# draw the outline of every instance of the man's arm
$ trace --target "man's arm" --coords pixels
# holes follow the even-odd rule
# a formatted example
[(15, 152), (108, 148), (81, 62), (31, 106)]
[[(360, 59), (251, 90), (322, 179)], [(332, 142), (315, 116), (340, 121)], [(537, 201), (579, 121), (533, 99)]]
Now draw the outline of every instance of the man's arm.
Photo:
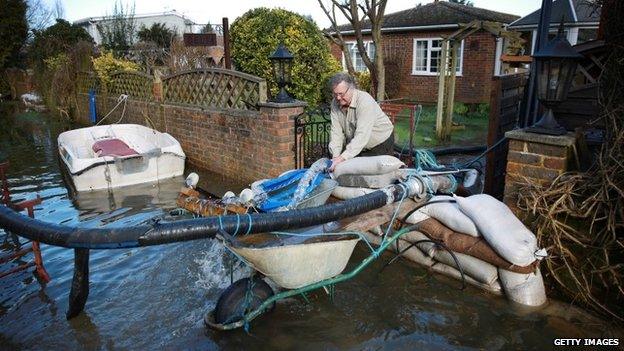
[(336, 157), (340, 155), (345, 141), (345, 135), (341, 124), (338, 120), (340, 117), (336, 111), (332, 108), (330, 116), (331, 120), (331, 126), (330, 139), (328, 147), (332, 157)]

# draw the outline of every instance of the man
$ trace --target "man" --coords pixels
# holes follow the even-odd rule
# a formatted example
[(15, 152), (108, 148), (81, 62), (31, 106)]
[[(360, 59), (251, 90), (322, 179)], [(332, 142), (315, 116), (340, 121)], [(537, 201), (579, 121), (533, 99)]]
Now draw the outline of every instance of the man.
[(371, 95), (366, 92), (356, 89), (354, 79), (346, 73), (339, 73), (330, 78), (329, 83), (333, 96), (331, 107), (331, 130), (329, 148), (332, 155), (332, 161), (331, 172), (340, 163), (357, 156), (393, 155), (394, 142), (393, 124)]

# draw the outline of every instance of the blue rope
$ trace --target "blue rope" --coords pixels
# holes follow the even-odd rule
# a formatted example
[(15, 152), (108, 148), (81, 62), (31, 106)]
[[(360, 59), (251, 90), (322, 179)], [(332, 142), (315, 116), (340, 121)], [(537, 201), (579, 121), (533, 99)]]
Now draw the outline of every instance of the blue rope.
[(218, 216), (219, 224), (219, 229), (224, 231), (223, 226), (222, 220), (222, 216), (220, 215)]

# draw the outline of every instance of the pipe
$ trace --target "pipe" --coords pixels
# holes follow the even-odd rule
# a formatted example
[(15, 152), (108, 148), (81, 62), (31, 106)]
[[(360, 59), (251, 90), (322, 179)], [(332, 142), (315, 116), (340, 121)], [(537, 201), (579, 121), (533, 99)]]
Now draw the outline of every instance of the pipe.
[[(225, 216), (202, 218), (163, 223), (156, 222), (152, 225), (118, 228), (85, 228), (64, 226), (45, 222), (24, 216), (4, 206), (0, 206), (0, 227), (31, 240), (62, 247), (89, 249), (109, 249), (138, 247), (209, 238), (213, 238), (220, 229), (232, 234), (255, 233), (293, 229), (320, 224), (364, 213), (406, 197), (416, 196), (423, 197), (427, 188), (421, 177), (413, 177), (400, 184), (394, 185), (358, 198), (317, 207), (283, 212)], [(437, 178), (431, 177), (435, 184), (428, 186), (445, 187), (448, 180), (444, 175)]]

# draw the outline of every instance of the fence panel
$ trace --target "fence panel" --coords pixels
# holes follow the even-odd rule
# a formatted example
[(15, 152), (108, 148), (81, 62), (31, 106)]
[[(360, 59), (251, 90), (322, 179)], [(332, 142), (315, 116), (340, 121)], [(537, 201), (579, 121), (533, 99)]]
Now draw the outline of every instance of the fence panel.
[(93, 72), (81, 71), (77, 73), (76, 82), (76, 92), (79, 93), (85, 94), (89, 93), (89, 91), (93, 90), (97, 93), (101, 93), (101, 85), (97, 75)]
[(225, 69), (208, 69), (187, 71), (171, 75), (163, 78), (164, 103), (171, 104), (202, 107), (210, 107), (228, 109), (258, 110), (258, 103), (267, 101), (267, 92), (266, 83), (264, 79), (243, 73)]
[(123, 94), (128, 95), (129, 98), (139, 100), (151, 101), (155, 100), (153, 90), (154, 77), (150, 75), (143, 73), (131, 71), (117, 71), (110, 74), (110, 82), (106, 83), (107, 93), (111, 96), (117, 96)]

